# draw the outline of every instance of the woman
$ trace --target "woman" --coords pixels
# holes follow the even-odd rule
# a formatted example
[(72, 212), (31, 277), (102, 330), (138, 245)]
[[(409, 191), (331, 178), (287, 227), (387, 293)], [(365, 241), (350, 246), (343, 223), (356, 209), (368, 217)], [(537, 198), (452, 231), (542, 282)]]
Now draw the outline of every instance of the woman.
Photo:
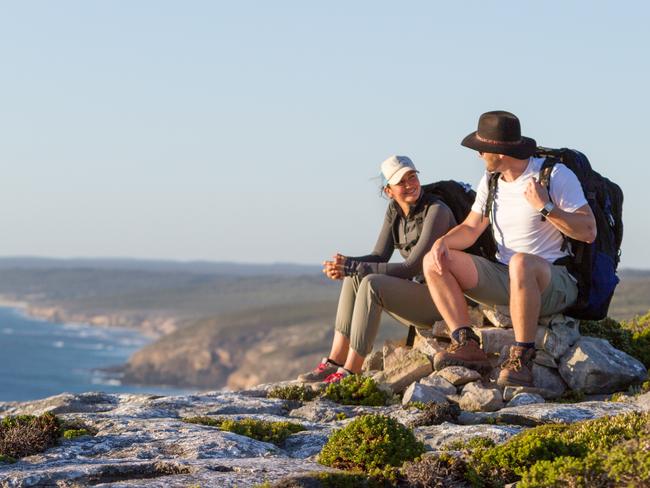
[[(366, 355), (371, 352), (378, 329), (382, 309), (404, 324), (429, 327), (437, 320), (441, 320), (422, 277), (422, 259), (431, 248), (436, 239), (445, 234), (456, 222), (450, 209), (431, 195), (422, 191), (415, 166), (407, 156), (392, 156), (382, 163), (381, 170), (384, 180), (383, 191), (390, 201), (378, 240), (372, 253), (366, 256), (348, 257), (336, 253), (332, 261), (325, 261), (323, 271), (330, 279), (343, 280), (336, 318), (334, 338), (330, 353), (313, 371), (299, 376), (299, 380), (305, 382), (337, 382), (346, 376), (360, 372)], [(388, 263), (396, 247), (406, 261), (400, 263)]]

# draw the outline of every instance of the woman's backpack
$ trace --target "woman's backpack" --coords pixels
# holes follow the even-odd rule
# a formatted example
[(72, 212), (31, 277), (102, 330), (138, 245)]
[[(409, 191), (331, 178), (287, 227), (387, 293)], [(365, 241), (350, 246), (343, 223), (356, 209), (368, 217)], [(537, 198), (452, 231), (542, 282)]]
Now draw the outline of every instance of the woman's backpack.
[[(430, 205), (438, 202), (444, 203), (451, 211), (458, 225), (462, 223), (470, 211), (476, 196), (476, 194), (469, 184), (450, 180), (444, 180), (428, 184), (422, 185), (423, 198), (426, 199), (426, 204)], [(493, 261), (495, 260), (496, 250), (496, 244), (491, 231), (488, 227), (481, 235), (474, 244), (465, 250), (465, 251), (475, 255), (484, 257)], [(422, 232), (424, 217), (424, 213), (420, 213), (415, 217), (419, 236)], [(403, 245), (396, 245), (400, 249), (410, 250), (418, 241), (414, 240)], [(397, 229), (393, 228), (394, 241), (397, 242)]]

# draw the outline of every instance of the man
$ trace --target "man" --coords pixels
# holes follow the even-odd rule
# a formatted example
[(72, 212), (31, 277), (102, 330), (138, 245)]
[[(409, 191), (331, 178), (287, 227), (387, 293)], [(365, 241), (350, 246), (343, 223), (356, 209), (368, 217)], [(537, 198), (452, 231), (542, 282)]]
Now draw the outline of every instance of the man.
[[(467, 218), (436, 241), (424, 260), (423, 267), (429, 290), (438, 309), (452, 333), (452, 343), (448, 350), (438, 353), (434, 359), (435, 370), (451, 365), (460, 365), (487, 372), (490, 367), (488, 358), (479, 345), (479, 339), (471, 328), (464, 295), (485, 305), (509, 305), (516, 343), (510, 348), (509, 357), (503, 364), (497, 382), (501, 385), (533, 386), (532, 363), (538, 317), (562, 311), (574, 303), (578, 293), (576, 281), (563, 265), (555, 264), (571, 252), (565, 248), (563, 234), (579, 241), (594, 242), (596, 235), (596, 222), (577, 178), (565, 165), (555, 164), (550, 176), (550, 192), (539, 183), (539, 175), (544, 159), (532, 157), (537, 147), (534, 139), (522, 137), (518, 118), (509, 112), (495, 111), (481, 114), (477, 130), (466, 137), (461, 144), (477, 151), (485, 163), (486, 171), (478, 186), (476, 199)], [(462, 251), (472, 244), (491, 223), (497, 246), (497, 263)], [(499, 174), (492, 199), (488, 187), (492, 174)]]

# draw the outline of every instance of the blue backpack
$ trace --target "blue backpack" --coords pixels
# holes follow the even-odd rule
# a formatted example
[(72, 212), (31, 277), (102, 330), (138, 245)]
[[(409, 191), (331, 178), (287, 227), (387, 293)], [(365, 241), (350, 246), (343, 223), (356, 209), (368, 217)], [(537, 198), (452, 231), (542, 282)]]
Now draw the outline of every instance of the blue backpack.
[[(619, 186), (592, 169), (590, 162), (584, 154), (576, 150), (564, 148), (558, 150), (538, 146), (535, 156), (545, 158), (540, 173), (540, 183), (549, 190), (551, 172), (555, 164), (562, 163), (575, 173), (582, 186), (583, 191), (596, 220), (597, 228), (597, 239), (590, 244), (564, 236), (563, 250), (569, 248), (571, 255), (555, 263), (565, 265), (578, 282), (578, 295), (576, 303), (563, 313), (578, 319), (591, 320), (600, 320), (605, 318), (615, 289), (619, 281), (616, 272), (620, 259), (623, 230), (622, 214), (623, 192)], [(489, 182), (487, 213), (491, 210), (499, 175), (493, 174)]]

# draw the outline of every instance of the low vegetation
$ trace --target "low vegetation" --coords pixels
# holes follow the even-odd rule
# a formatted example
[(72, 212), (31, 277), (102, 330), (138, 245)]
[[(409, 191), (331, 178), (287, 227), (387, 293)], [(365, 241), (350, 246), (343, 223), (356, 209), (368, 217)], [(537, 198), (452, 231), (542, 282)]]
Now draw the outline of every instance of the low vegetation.
[(409, 423), (409, 427), (414, 427), (432, 425), (438, 425), (444, 422), (456, 422), (461, 412), (460, 408), (457, 404), (451, 403), (446, 404), (428, 403), (419, 408), (422, 412)]
[(325, 465), (345, 470), (362, 472), (368, 475), (394, 480), (398, 477), (398, 469), (406, 461), (410, 461), (424, 453), (424, 445), (416, 439), (412, 431), (390, 417), (382, 415), (365, 415), (355, 419), (346, 426), (334, 432), (322, 450), (319, 456), (319, 462)]
[(272, 389), (268, 394), (268, 398), (275, 398), (293, 401), (299, 401), (303, 402), (312, 400), (319, 394), (308, 386), (302, 385), (288, 385), (286, 386), (278, 386)]
[(30, 415), (10, 416), (3, 418), (0, 422), (0, 462), (12, 462), (22, 457), (42, 452), (55, 445), (62, 433), (60, 423), (56, 416), (50, 413), (37, 416)]
[(371, 378), (358, 375), (351, 375), (344, 378), (339, 382), (329, 384), (324, 392), (323, 397), (338, 403), (348, 405), (381, 406), (386, 405), (390, 398), (388, 393), (380, 389), (377, 383)]
[(249, 418), (238, 420), (214, 418), (205, 416), (196, 417), (182, 418), (184, 422), (204, 425), (246, 436), (261, 441), (280, 445), (285, 441), (287, 437), (295, 433), (305, 430), (302, 425), (286, 421), (281, 421), (273, 422)]

